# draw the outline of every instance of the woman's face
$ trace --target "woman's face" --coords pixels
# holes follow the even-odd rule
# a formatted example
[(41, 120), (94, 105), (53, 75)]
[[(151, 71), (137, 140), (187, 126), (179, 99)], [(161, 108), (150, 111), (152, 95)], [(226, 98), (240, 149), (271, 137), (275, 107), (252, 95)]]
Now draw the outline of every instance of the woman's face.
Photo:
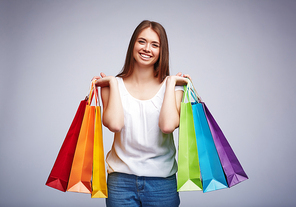
[(137, 64), (138, 64), (143, 67), (148, 67), (152, 66), (156, 63), (159, 58), (160, 48), (160, 41), (158, 36), (156, 32), (150, 28), (145, 28), (139, 35), (135, 43), (133, 51), (133, 56)]

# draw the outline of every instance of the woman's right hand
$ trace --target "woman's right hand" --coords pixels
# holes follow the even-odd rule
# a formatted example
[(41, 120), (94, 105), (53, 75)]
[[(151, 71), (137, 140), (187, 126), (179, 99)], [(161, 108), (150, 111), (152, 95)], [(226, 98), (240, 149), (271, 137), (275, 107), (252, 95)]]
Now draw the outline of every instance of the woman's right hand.
[(95, 80), (96, 80), (95, 83), (96, 87), (101, 87), (101, 88), (105, 87), (109, 87), (112, 81), (116, 81), (116, 78), (113, 76), (107, 76), (102, 72), (99, 74), (102, 76), (97, 76), (93, 77), (92, 81)]
[(117, 79), (113, 76), (107, 76), (103, 73), (100, 73), (100, 76), (96, 76), (91, 80), (94, 81), (95, 79), (95, 83), (96, 87), (101, 87), (101, 96), (103, 107), (103, 114), (102, 119), (104, 126), (106, 126), (110, 131), (115, 132), (119, 132), (122, 128), (124, 125), (124, 118), (123, 109), (121, 101), (120, 96)]

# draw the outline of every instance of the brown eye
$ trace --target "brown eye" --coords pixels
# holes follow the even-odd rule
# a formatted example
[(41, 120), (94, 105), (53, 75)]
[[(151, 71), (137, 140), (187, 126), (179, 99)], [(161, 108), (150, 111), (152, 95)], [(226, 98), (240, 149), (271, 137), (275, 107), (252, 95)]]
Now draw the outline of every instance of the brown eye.
[(157, 44), (152, 44), (153, 47), (158, 48), (160, 46)]

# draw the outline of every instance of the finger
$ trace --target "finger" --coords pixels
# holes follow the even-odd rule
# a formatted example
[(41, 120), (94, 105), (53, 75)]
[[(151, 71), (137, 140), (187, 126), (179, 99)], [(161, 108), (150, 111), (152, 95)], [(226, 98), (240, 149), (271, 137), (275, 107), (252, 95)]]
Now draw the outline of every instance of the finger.
[(181, 76), (182, 74), (183, 73), (179, 72), (175, 75), (177, 76)]
[(106, 77), (106, 76), (102, 71), (100, 74), (102, 78)]
[(188, 78), (191, 80), (191, 79), (190, 75), (186, 74), (184, 74), (183, 77)]
[(94, 76), (91, 81), (98, 79), (100, 79), (100, 77), (98, 76)]

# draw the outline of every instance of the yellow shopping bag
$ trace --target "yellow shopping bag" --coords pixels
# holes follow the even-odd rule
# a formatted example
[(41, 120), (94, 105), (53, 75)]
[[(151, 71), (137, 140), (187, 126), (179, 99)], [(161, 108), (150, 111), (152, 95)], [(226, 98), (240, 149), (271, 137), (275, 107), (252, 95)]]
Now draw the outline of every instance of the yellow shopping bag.
[(95, 125), (94, 139), (93, 156), (93, 165), (92, 186), (92, 193), (91, 197), (94, 198), (108, 198), (106, 179), (105, 167), (104, 152), (103, 144), (102, 127), (101, 114), (101, 110), (100, 106), (96, 106)]

